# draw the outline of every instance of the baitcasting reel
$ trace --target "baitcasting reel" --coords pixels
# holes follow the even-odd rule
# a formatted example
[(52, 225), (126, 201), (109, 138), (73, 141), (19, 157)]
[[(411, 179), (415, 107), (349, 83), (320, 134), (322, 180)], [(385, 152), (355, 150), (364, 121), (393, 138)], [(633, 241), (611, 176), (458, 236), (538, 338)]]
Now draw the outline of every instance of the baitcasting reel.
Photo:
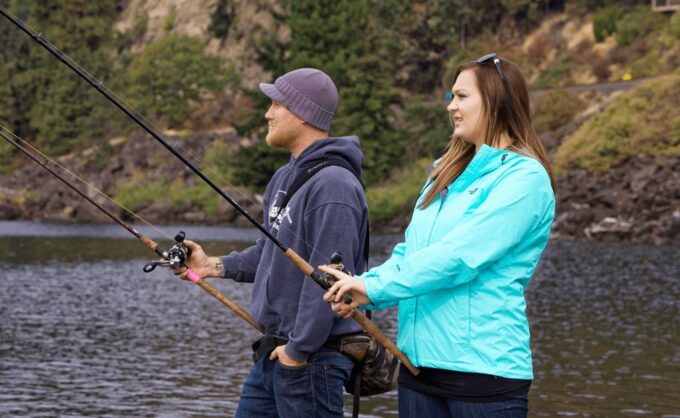
[[(325, 290), (329, 290), (332, 286), (338, 279), (330, 275), (326, 274), (322, 272), (315, 272), (312, 277), (315, 281), (318, 284)], [(353, 274), (347, 270), (342, 262), (342, 253), (336, 250), (331, 256), (330, 263), (330, 267), (341, 271), (349, 275)], [(345, 294), (342, 301), (346, 304), (350, 304), (352, 302), (351, 295)]]
[(156, 261), (146, 264), (143, 269), (144, 272), (148, 273), (154, 270), (157, 266), (170, 268), (171, 269), (176, 269), (184, 265), (190, 255), (190, 251), (183, 243), (186, 234), (182, 231), (178, 231), (180, 232), (174, 237), (176, 244), (171, 247), (168, 251), (163, 251), (162, 257), (167, 261)]

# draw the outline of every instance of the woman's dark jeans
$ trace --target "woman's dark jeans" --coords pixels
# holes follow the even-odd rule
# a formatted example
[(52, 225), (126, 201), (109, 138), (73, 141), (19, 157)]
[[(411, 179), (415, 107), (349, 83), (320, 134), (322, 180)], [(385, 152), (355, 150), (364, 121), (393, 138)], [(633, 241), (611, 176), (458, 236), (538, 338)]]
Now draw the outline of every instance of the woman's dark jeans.
[(419, 392), (400, 386), (398, 390), (399, 418), (406, 418), (522, 418), (526, 418), (528, 413), (528, 392), (508, 400), (492, 402), (467, 402), (448, 399)]

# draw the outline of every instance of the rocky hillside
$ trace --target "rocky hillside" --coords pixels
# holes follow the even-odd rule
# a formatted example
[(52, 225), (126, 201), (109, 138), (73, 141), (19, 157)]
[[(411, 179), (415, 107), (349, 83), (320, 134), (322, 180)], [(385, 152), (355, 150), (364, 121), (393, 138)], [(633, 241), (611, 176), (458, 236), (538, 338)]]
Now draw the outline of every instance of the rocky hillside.
[[(533, 88), (534, 120), (549, 153), (561, 170), (558, 179), (558, 204), (554, 235), (566, 239), (618, 240), (651, 243), (680, 242), (680, 158), (678, 125), (672, 111), (679, 108), (680, 88), (665, 86), (678, 92), (671, 98), (648, 87), (628, 93), (623, 92), (637, 86), (638, 78), (671, 72), (680, 64), (680, 17), (669, 18), (650, 14), (647, 7), (624, 12), (614, 7), (576, 16), (565, 13), (549, 13), (537, 24), (502, 16), (497, 34), (483, 33), (469, 39), (465, 48), (446, 48), (445, 28), (438, 25), (436, 4), (447, 5), (441, 0), (425, 6), (418, 2), (416, 20), (426, 25), (403, 23), (384, 36), (401, 36), (410, 42), (395, 44), (405, 52), (394, 59), (401, 70), (390, 82), (402, 90), (403, 99), (395, 101), (391, 125), (407, 139), (403, 167), (394, 167), (386, 181), (369, 185), (369, 198), (378, 212), (374, 227), (403, 231), (421, 182), (422, 168), (444, 147), (448, 130), (437, 84), (460, 63), (492, 50), (513, 59), (522, 69)], [(275, 75), (258, 63), (272, 38), (284, 45), (292, 38), (278, 0), (189, 2), (185, 0), (127, 0), (119, 3), (115, 25), (120, 51), (133, 57), (169, 34), (184, 35), (199, 39), (207, 52), (220, 57), (224, 69), (231, 65), (238, 80), (209, 100), (201, 101), (181, 126), (186, 133), (167, 132), (173, 142), (197, 157), (197, 165), (259, 219), (260, 213), (258, 193), (232, 184), (252, 186), (248, 174), (234, 177), (230, 165), (254, 166), (250, 172), (272, 170), (274, 160), (258, 153), (260, 110), (246, 93)], [(142, 133), (123, 134), (121, 129), (106, 143), (81, 149), (60, 157), (59, 162), (152, 223), (246, 225), (243, 219), (157, 143)], [(70, 222), (110, 222), (37, 166), (20, 158), (12, 158), (17, 170), (0, 173), (0, 219), (29, 219)], [(131, 215), (88, 188), (95, 200), (131, 220)], [(637, 116), (663, 114), (667, 124)], [(252, 149), (248, 161), (240, 160), (235, 151)], [(654, 132), (654, 138), (635, 136), (640, 132)], [(616, 132), (617, 142), (607, 137), (609, 131)], [(206, 170), (203, 159), (218, 172)], [(247, 120), (248, 127), (231, 128)], [(647, 148), (636, 148), (637, 143), (652, 144)], [(422, 70), (422, 78), (409, 75)], [(579, 162), (564, 155), (580, 156)], [(421, 57), (423, 48), (431, 52)]]
[[(80, 153), (64, 156), (47, 165), (59, 173), (104, 208), (128, 221), (141, 222), (123, 208), (118, 206), (97, 190), (114, 197), (127, 208), (132, 210), (145, 220), (157, 224), (179, 223), (186, 224), (249, 226), (247, 222), (236, 210), (213, 191), (208, 191), (199, 178), (146, 133), (137, 132), (128, 138), (118, 138), (111, 141), (108, 147), (91, 148)], [(37, 164), (27, 161), (11, 175), (0, 175), (0, 219), (27, 219), (60, 222), (112, 222), (109, 218)], [(217, 142), (238, 146), (239, 139), (233, 131), (195, 134), (185, 138), (173, 135), (166, 136), (170, 144), (183, 150), (184, 154), (228, 194), (257, 219), (261, 218), (261, 196), (244, 188), (232, 186), (220, 173), (202, 164), (207, 152)], [(137, 192), (148, 195), (132, 199), (122, 192), (120, 185), (138, 185)], [(196, 189), (205, 195), (215, 210), (208, 211), (191, 195)], [(58, 167), (64, 167), (90, 184), (90, 188)]]
[(121, 33), (128, 33), (135, 30), (135, 25), (142, 20), (146, 22), (142, 33), (131, 47), (132, 51), (138, 51), (164, 36), (168, 31), (170, 21), (172, 21), (171, 33), (203, 39), (206, 43), (206, 51), (217, 56), (234, 65), (244, 88), (255, 88), (260, 81), (268, 79), (272, 76), (256, 64), (255, 46), (260, 40), (261, 34), (276, 33), (279, 38), (284, 40), (290, 36), (287, 28), (279, 24), (273, 15), (282, 13), (280, 4), (274, 0), (230, 1), (234, 8), (230, 13), (234, 16), (226, 35), (220, 39), (210, 35), (209, 27), (214, 14), (220, 0), (208, 0), (199, 2), (182, 0), (130, 0), (121, 3), (122, 11), (114, 28)]

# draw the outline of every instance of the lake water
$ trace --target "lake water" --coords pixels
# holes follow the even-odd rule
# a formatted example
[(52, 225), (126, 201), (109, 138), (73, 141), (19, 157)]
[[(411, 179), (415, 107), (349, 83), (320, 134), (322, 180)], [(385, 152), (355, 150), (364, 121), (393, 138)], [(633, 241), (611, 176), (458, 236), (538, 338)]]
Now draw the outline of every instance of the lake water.
[[(258, 334), (198, 286), (178, 280), (165, 269), (144, 274), (141, 267), (155, 257), (118, 226), (62, 225), (21, 222), (0, 222), (0, 267), (4, 275), (0, 281), (0, 417), (119, 417), (124, 416), (195, 417), (234, 416), (242, 383), (250, 367), (250, 344)], [(680, 417), (680, 247), (552, 241), (527, 292), (536, 377), (530, 393), (530, 416), (621, 417), (631, 416)], [(247, 246), (257, 235), (255, 231), (221, 228), (184, 228), (189, 238), (200, 241), (210, 254), (224, 253)], [(396, 391), (362, 401), (362, 417), (397, 417)], [(251, 286), (213, 278), (210, 283), (241, 306), (248, 307)], [(399, 236), (372, 236), (372, 266), (384, 259)], [(396, 334), (395, 311), (375, 313), (375, 321), (392, 339)], [(159, 233), (139, 228), (167, 246)], [(163, 231), (172, 237), (180, 227), (165, 227)], [(349, 417), (349, 396), (346, 408)]]

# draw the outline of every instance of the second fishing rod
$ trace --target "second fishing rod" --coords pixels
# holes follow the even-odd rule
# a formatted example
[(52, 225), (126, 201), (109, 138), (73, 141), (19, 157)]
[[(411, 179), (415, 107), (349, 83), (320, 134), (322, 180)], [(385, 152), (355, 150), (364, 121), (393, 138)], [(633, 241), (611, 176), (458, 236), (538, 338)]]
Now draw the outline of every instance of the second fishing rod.
[[(23, 146), (7, 135), (0, 129), (0, 137), (17, 149), (30, 159), (63, 183), (119, 225), (125, 229), (138, 239), (146, 248), (155, 253), (166, 261), (147, 264), (144, 269), (146, 272), (153, 270), (157, 264), (167, 264), (168, 267), (178, 267), (183, 264), (187, 256), (182, 244), (184, 234), (181, 232), (175, 237), (176, 245), (166, 251), (161, 248), (157, 243), (147, 236), (144, 235), (128, 224), (100, 205), (48, 166), (47, 161), (42, 162), (34, 155)], [(243, 309), (230, 299), (225, 296), (215, 288), (203, 280), (191, 271), (188, 275), (189, 279), (221, 302), (258, 331), (263, 332), (249, 313)]]
[[(312, 279), (324, 289), (328, 289), (336, 279), (316, 270), (291, 248), (287, 247), (269, 232), (265, 227), (260, 224), (234, 200), (165, 140), (136, 113), (123, 104), (100, 82), (88, 74), (78, 65), (50, 44), (43, 36), (32, 29), (21, 20), (12, 14), (4, 7), (0, 6), (0, 13), (82, 78), (141, 127), (211, 187), (217, 193), (231, 205), (253, 225), (261, 231), (267, 239), (271, 240), (299, 270)], [(355, 309), (351, 317), (359, 323), (363, 330), (374, 338), (401, 361), (415, 376), (420, 372), (392, 341), (387, 338), (377, 326), (359, 311)]]

